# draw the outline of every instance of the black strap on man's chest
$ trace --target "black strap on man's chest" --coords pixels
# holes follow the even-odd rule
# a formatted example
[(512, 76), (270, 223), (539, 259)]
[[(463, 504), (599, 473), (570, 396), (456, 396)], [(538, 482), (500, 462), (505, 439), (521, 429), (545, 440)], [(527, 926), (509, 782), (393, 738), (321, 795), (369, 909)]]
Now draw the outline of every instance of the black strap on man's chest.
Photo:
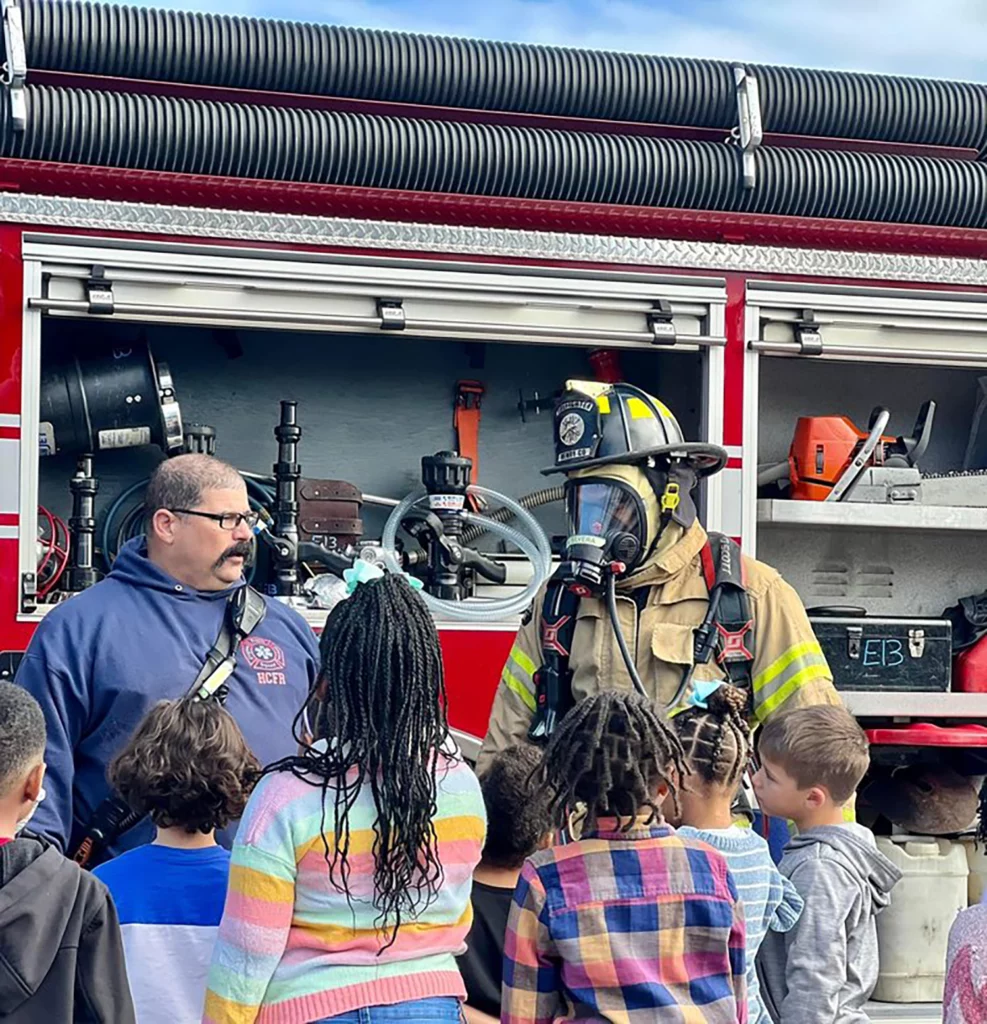
[[(687, 686), (696, 665), (705, 664), (714, 656), (733, 685), (751, 691), (755, 644), (754, 625), (740, 547), (731, 537), (711, 532), (701, 552), (701, 570), (710, 596), (707, 614), (694, 632), (693, 663), (687, 668), (682, 690)], [(553, 576), (546, 589), (541, 616), (541, 665), (535, 673), (536, 706), (528, 736), (532, 742), (545, 743), (574, 702), (570, 659), (580, 600), (562, 581)], [(643, 587), (634, 593), (639, 615), (642, 609), (637, 593), (647, 594), (649, 588)]]
[(237, 651), (243, 639), (250, 635), (265, 617), (267, 608), (264, 598), (253, 588), (245, 585), (233, 593), (228, 599), (221, 629), (200, 671), (187, 694), (192, 700), (207, 700), (215, 697), (223, 702), (227, 692), (226, 682), (235, 668)]

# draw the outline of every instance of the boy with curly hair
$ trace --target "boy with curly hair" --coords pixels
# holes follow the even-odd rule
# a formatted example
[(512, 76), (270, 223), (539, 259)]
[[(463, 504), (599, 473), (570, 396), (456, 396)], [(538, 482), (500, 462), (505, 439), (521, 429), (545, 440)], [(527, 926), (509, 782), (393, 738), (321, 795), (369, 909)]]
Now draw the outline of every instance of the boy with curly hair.
[(156, 839), (100, 866), (93, 872), (109, 889), (120, 915), (130, 985), (139, 1024), (179, 1024), (201, 1020), (208, 970), (226, 896), (231, 854), (216, 842), (215, 832), (239, 818), (261, 769), (232, 716), (218, 702), (183, 699), (158, 703), (145, 717), (128, 744), (109, 767), (109, 781), (135, 812), (149, 815), (156, 828)]

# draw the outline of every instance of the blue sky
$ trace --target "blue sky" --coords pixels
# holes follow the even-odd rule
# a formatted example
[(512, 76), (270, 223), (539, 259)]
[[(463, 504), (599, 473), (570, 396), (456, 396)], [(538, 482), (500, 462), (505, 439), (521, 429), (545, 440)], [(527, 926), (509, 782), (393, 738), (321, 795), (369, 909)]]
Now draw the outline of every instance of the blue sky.
[(987, 0), (656, 0), (359, 0), (142, 0), (146, 5), (257, 16), (550, 44), (733, 59), (987, 81)]

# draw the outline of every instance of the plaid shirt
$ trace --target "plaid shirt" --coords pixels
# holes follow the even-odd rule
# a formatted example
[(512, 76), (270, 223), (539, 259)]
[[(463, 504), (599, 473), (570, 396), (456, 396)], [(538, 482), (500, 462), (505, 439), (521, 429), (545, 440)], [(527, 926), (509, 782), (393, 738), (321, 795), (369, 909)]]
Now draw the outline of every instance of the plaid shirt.
[(526, 862), (513, 900), (505, 948), (502, 1024), (549, 1024), (562, 1020), (582, 1019), (627, 1024), (662, 1021), (684, 1024), (747, 1024), (745, 933), (743, 910), (724, 858), (710, 847), (640, 818), (628, 832), (617, 831), (617, 821), (600, 821), (600, 827), (574, 843), (540, 852)]

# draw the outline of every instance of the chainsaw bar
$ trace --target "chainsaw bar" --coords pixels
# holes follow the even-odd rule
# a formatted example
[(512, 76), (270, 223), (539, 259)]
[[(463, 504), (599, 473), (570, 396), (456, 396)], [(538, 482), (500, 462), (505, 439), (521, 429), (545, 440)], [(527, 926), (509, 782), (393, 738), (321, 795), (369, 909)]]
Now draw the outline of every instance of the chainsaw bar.
[(920, 487), (921, 503), (927, 505), (966, 507), (987, 507), (987, 469), (977, 470), (922, 474)]

